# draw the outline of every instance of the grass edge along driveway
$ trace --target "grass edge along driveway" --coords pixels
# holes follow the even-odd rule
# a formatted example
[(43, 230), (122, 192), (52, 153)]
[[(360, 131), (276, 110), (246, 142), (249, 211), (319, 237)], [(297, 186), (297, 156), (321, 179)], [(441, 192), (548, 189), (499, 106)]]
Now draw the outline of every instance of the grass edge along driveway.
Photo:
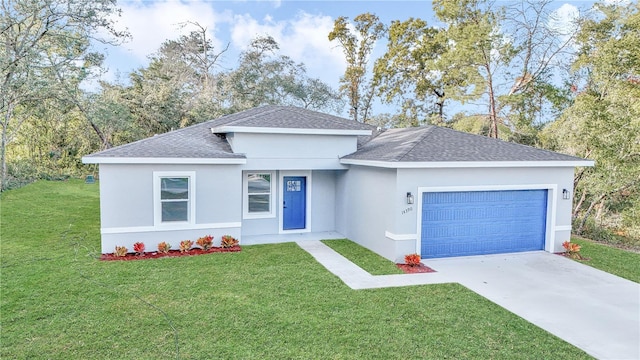
[(40, 182), (2, 194), (0, 259), (2, 272), (0, 308), (0, 358), (98, 359), (103, 358), (155, 359), (159, 358), (298, 359), (485, 358), (529, 359), (534, 358), (590, 358), (587, 354), (459, 285), (451, 284), (353, 291), (293, 243), (244, 247), (241, 253), (216, 254), (193, 257), (121, 262), (102, 262), (95, 259), (99, 254), (98, 186), (86, 185), (80, 181), (64, 182)]

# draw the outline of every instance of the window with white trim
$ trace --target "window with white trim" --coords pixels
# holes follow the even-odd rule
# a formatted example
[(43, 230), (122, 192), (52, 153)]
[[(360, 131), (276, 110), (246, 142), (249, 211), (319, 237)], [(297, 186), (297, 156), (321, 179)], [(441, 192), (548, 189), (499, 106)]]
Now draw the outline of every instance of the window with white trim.
[(195, 172), (154, 172), (154, 197), (155, 209), (154, 220), (155, 224), (170, 224), (193, 223), (195, 208), (195, 196), (194, 192)]
[(245, 196), (244, 207), (244, 211), (245, 217), (252, 218), (269, 217), (273, 217), (273, 209), (275, 177), (273, 172), (249, 172), (244, 174), (244, 192)]

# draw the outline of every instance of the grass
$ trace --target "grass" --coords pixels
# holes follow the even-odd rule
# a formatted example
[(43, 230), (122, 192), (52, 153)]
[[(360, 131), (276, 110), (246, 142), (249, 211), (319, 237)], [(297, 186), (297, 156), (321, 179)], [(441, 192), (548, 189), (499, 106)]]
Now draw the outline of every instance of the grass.
[(590, 240), (575, 237), (570, 240), (582, 246), (581, 247), (580, 254), (590, 260), (580, 262), (584, 264), (636, 282), (640, 283), (640, 253), (638, 253), (613, 247), (608, 245), (599, 244)]
[(403, 271), (398, 268), (393, 262), (371, 251), (348, 239), (340, 239), (338, 240), (323, 240), (322, 242), (346, 258), (350, 260), (363, 269), (373, 275), (403, 274)]
[(353, 291), (293, 243), (243, 247), (243, 252), (140, 261), (104, 262), (95, 259), (99, 254), (99, 206), (97, 185), (86, 185), (80, 181), (41, 182), (1, 194), (0, 292), (0, 358), (93, 359), (150, 359), (169, 358), (192, 359), (214, 358), (229, 359), (302, 359), (489, 358), (522, 359), (539, 358), (572, 359), (588, 358), (587, 354), (459, 285), (450, 284)]

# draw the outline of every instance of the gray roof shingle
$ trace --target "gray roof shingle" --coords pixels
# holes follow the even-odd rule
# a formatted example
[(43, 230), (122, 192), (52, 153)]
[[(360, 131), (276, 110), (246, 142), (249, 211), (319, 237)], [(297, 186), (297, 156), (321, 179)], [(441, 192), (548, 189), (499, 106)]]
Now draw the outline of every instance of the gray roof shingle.
[(305, 109), (287, 106), (263, 106), (225, 116), (213, 120), (109, 149), (86, 156), (88, 158), (181, 158), (218, 159), (245, 159), (245, 154), (234, 154), (224, 135), (212, 133), (212, 128), (224, 133), (224, 127), (271, 128), (336, 130), (371, 130), (372, 136), (358, 135), (358, 151), (342, 158), (346, 159), (391, 162), (451, 162), (474, 161), (575, 161), (584, 159), (522, 145), (434, 126), (426, 126), (414, 128), (391, 129), (380, 132), (375, 127), (339, 117)]
[[(247, 127), (308, 129), (333, 130), (374, 130), (374, 127), (339, 117), (301, 108), (289, 106), (263, 106), (232, 114), (223, 116), (217, 119), (198, 124), (185, 128), (154, 136), (134, 142), (85, 156), (89, 158), (95, 157), (156, 158), (246, 158), (241, 154), (234, 154), (225, 138), (211, 133), (211, 129), (219, 128), (223, 126)], [(368, 136), (359, 136), (359, 140), (363, 142), (367, 140)]]
[(224, 126), (243, 127), (277, 128), (298, 129), (348, 130), (375, 130), (373, 126), (361, 123), (336, 116), (322, 113), (298, 107), (269, 105), (256, 108), (222, 117), (214, 122), (214, 129)]
[(345, 159), (396, 162), (451, 162), (474, 161), (581, 161), (585, 159), (523, 145), (477, 135), (461, 132), (446, 128), (435, 126), (424, 126), (415, 128), (389, 129), (362, 146), (357, 152), (343, 157)]
[(212, 134), (210, 130), (213, 121), (198, 124), (185, 128), (154, 136), (92, 154), (85, 157), (143, 158), (246, 158), (241, 154), (234, 154), (229, 144), (224, 138)]

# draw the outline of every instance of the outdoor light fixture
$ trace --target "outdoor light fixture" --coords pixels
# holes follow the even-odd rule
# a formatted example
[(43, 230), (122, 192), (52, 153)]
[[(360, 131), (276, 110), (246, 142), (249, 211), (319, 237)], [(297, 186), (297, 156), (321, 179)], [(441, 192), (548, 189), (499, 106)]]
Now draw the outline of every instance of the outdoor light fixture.
[(567, 189), (563, 189), (562, 192), (562, 198), (565, 200), (569, 200), (570, 198), (570, 193)]
[(413, 204), (414, 202), (414, 197), (411, 192), (407, 192), (407, 204)]

